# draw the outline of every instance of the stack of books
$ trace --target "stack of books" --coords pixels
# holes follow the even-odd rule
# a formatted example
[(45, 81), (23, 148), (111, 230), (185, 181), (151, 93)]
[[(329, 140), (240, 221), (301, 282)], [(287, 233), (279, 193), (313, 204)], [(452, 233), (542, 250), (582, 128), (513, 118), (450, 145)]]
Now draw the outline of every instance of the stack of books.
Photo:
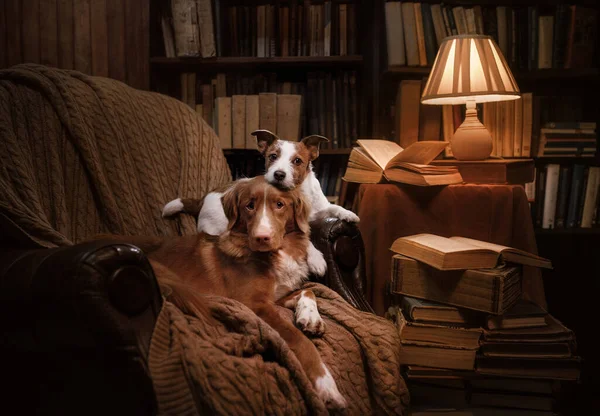
[(462, 237), (447, 238), (430, 234), (420, 234), (397, 239), (390, 248), (395, 254), (392, 259), (391, 291), (398, 301), (388, 312), (395, 321), (401, 337), (403, 370), (411, 393), (411, 401), (415, 408), (478, 410), (474, 414), (522, 414), (542, 415), (555, 409), (557, 395), (562, 382), (579, 380), (580, 360), (575, 354), (575, 335), (551, 315), (535, 304), (523, 299), (521, 288), (522, 266), (552, 268), (550, 261), (522, 250)]

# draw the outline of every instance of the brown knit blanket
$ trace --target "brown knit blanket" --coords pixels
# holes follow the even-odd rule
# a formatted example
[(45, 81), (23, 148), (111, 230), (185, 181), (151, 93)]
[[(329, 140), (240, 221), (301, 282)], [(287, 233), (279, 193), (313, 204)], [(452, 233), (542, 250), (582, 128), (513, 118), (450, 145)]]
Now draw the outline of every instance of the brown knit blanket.
[(111, 79), (87, 76), (81, 73), (28, 64), (0, 71), (0, 223), (3, 231), (9, 226), (18, 230), (39, 245), (49, 247), (73, 244), (100, 233), (160, 236), (195, 232), (194, 218), (182, 218), (180, 223), (161, 218), (161, 210), (165, 203), (178, 196), (200, 197), (230, 179), (230, 174), (217, 137), (213, 130), (183, 103), (164, 95), (136, 90)]
[[(207, 315), (199, 318), (187, 316), (169, 302), (165, 302), (152, 338), (150, 354), (150, 368), (162, 413), (169, 415), (217, 414), (222, 415), (289, 415), (328, 414), (295, 356), (278, 334), (241, 303), (220, 297), (206, 296)], [(317, 283), (308, 283), (305, 287), (312, 289), (317, 297), (319, 310), (326, 324), (324, 337), (312, 339), (350, 406), (345, 414), (358, 415), (375, 415), (402, 414), (409, 401), (408, 391), (400, 375), (399, 340), (397, 330), (391, 322), (375, 315), (356, 310), (330, 289)], [(294, 312), (280, 307), (280, 314), (291, 321)]]

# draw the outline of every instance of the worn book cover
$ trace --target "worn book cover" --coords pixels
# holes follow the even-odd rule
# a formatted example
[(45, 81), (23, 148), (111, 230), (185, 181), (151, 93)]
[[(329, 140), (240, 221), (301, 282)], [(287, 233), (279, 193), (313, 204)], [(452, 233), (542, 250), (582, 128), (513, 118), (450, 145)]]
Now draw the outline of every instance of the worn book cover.
[(521, 267), (502, 264), (498, 267), (491, 269), (477, 269), (446, 271), (440, 271), (426, 264), (402, 255), (393, 255), (392, 263), (391, 289), (392, 293), (405, 295), (498, 315), (508, 310), (521, 297)]

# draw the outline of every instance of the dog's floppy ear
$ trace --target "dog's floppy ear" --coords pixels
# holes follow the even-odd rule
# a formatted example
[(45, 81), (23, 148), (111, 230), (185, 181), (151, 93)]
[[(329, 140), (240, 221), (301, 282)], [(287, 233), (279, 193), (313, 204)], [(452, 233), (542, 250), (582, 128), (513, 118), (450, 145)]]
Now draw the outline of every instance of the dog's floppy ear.
[(251, 133), (252, 135), (256, 136), (257, 140), (257, 147), (260, 153), (264, 155), (266, 151), (275, 141), (280, 140), (278, 136), (268, 130), (260, 129), (261, 130), (256, 130)]
[(304, 198), (301, 192), (297, 190), (291, 191), (293, 203), (295, 229), (300, 231), (305, 234), (308, 234), (310, 231), (310, 226), (308, 221), (310, 210), (310, 205)]
[(316, 159), (319, 155), (319, 151), (321, 142), (329, 142), (328, 138), (318, 135), (311, 135), (302, 139), (301, 142), (306, 146), (309, 151), (310, 155), (310, 160), (312, 161)]
[(235, 186), (226, 191), (221, 198), (223, 209), (228, 220), (228, 225), (227, 229), (232, 230), (238, 221), (239, 217), (239, 194), (240, 193), (236, 192)]

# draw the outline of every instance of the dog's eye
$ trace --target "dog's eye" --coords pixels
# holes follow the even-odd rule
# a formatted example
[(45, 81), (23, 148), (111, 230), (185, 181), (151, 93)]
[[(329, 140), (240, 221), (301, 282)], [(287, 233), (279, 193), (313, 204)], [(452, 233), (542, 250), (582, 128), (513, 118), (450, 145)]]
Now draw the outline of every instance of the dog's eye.
[(298, 165), (302, 164), (302, 160), (299, 158), (295, 158), (293, 161), (294, 164)]
[(276, 160), (277, 158), (277, 154), (274, 153), (269, 155), (269, 160), (272, 162)]
[(246, 208), (249, 212), (250, 211), (254, 210), (255, 206), (253, 201), (249, 202), (246, 206)]
[(276, 203), (277, 209), (282, 209), (285, 205), (282, 201), (279, 201)]

